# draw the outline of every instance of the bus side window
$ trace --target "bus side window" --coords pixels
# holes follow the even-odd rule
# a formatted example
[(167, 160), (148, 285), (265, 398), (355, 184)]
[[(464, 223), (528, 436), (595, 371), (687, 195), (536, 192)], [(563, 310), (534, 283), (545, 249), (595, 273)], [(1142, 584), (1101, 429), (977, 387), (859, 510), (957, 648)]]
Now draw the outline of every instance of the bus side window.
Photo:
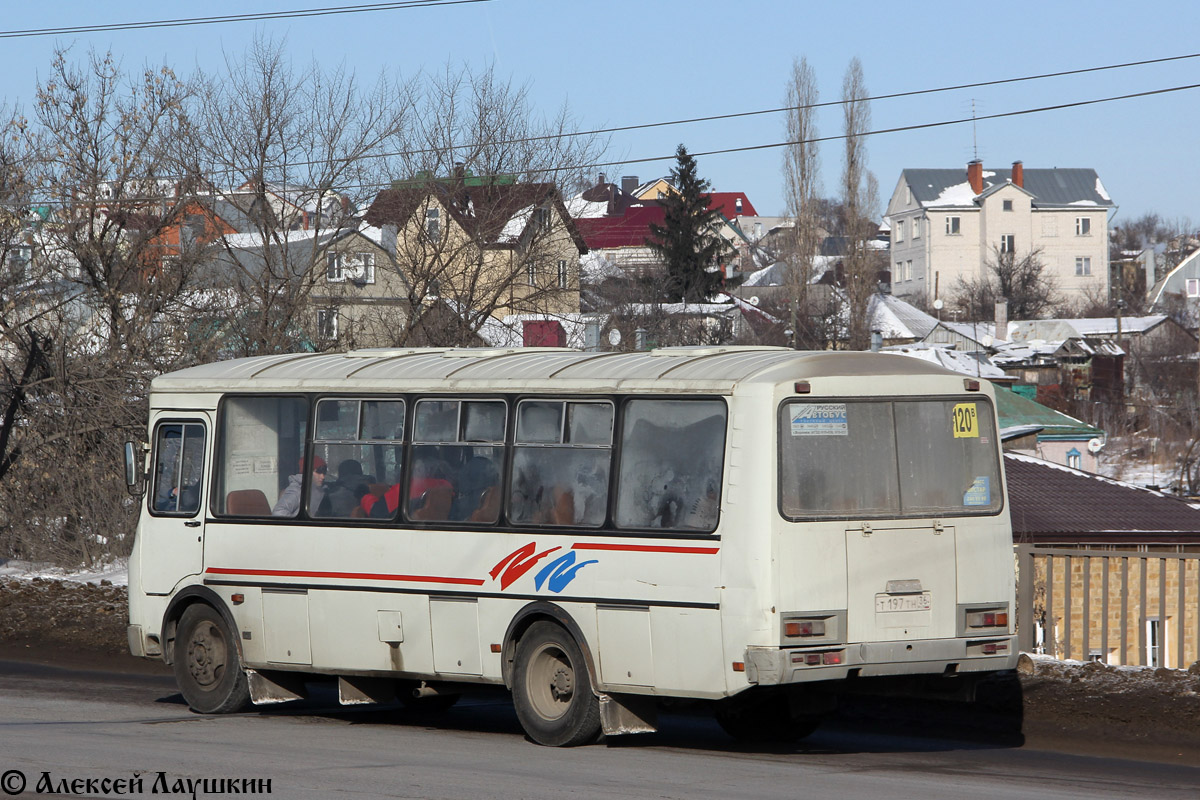
[(620, 528), (713, 531), (717, 525), (723, 465), (727, 407), (721, 400), (633, 400), (626, 405), (622, 433), (622, 446), (615, 522)]
[(286, 501), (288, 516), (294, 517), (299, 509), (299, 486), (288, 493), (294, 477), (303, 482), (304, 439), (308, 421), (308, 401), (300, 397), (236, 396), (226, 398), (221, 408), (219, 428), (220, 459), (216, 466), (217, 480), (213, 500), (214, 509), (217, 514), (248, 517), (271, 517), (273, 507), (279, 508), (281, 499)]
[(605, 523), (609, 485), (613, 420), (613, 405), (607, 402), (571, 402), (552, 400), (527, 400), (519, 403), (509, 509), (510, 521), (521, 524), (599, 527)]
[(155, 444), (155, 461), (152, 511), (161, 514), (193, 515), (199, 510), (203, 467), (205, 432), (203, 423), (170, 423), (159, 426)]
[(423, 399), (415, 404), (413, 442), (405, 512), (408, 519), (416, 521), (449, 521), (466, 523), (493, 524), (499, 519), (499, 478), (503, 457), (507, 404), (502, 400)]

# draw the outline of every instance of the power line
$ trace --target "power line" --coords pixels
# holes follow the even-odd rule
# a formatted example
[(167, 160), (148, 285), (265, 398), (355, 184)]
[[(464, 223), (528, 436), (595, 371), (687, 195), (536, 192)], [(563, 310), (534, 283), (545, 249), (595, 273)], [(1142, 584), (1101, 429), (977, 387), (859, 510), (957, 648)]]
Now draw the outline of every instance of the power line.
[[(1113, 96), (989, 114), (885, 128), (864, 132), (862, 136), (876, 136), (971, 123), (984, 120), (1008, 118), (1121, 101), (1191, 90), (1200, 89), (1200, 83), (1196, 83)], [(844, 140), (848, 134), (839, 134), (803, 140), (785, 141), (731, 148), (727, 148), (690, 153), (694, 157), (723, 155), (774, 149), (800, 144), (808, 144)], [(675, 154), (577, 165), (524, 169), (519, 171), (529, 175), (587, 170), (599, 168), (673, 160)], [(351, 189), (379, 189), (391, 187), (392, 181), (382, 183), (364, 184), (353, 184), (339, 187), (339, 191)], [(124, 202), (147, 201), (160, 201), (168, 198), (147, 196), (120, 198)], [(42, 204), (57, 204), (56, 200)], [(389, 155), (404, 155), (404, 152)]]
[[(848, 100), (834, 100), (794, 106), (789, 106), (680, 119), (532, 136), (482, 143), (467, 143), (440, 148), (427, 148), (372, 154), (368, 158), (385, 158), (399, 156), (410, 156), (449, 151), (476, 149), (482, 146), (501, 146), (606, 134), (767, 115), (799, 110), (815, 109), (845, 105)], [(985, 81), (878, 95), (859, 99), (852, 102), (870, 102), (1016, 83), (1200, 58), (1200, 52), (1152, 59)], [(304, 166), (324, 162), (320, 161), (294, 161), (293, 166)], [(986, 115), (975, 119), (988, 119)]]
[(405, 9), (488, 2), (493, 0), (405, 0), (401, 2), (377, 3), (304, 9), (274, 12), (267, 12), (148, 21), (6, 31), (0, 31), (0, 38), (21, 38), (54, 35), (61, 35), (190, 26), (223, 23), (287, 19)]

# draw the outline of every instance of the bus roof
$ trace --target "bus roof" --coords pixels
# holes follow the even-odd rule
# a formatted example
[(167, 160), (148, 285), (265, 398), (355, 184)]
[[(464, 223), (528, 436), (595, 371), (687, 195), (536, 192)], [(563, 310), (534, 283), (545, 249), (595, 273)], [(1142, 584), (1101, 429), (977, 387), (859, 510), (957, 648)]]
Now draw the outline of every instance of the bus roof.
[(741, 383), (769, 383), (837, 376), (958, 375), (919, 359), (863, 352), (797, 351), (788, 348), (723, 346), (664, 348), (641, 352), (588, 352), (562, 348), (442, 348), (368, 349), (332, 354), (286, 354), (236, 359), (193, 367), (156, 377), (151, 388), (157, 392), (305, 391), (390, 390), (523, 391), (527, 389), (598, 392), (643, 389), (661, 391), (730, 393)]

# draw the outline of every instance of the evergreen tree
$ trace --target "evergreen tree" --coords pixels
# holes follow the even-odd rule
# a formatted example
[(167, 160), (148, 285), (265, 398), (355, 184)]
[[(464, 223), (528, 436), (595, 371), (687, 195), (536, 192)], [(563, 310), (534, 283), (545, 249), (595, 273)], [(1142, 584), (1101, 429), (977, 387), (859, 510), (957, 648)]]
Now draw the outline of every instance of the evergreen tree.
[(729, 246), (716, 232), (717, 221), (721, 218), (720, 212), (708, 209), (708, 196), (711, 186), (708, 181), (699, 177), (695, 160), (687, 151), (681, 143), (677, 150), (677, 166), (670, 171), (677, 192), (665, 194), (659, 200), (665, 211), (664, 225), (650, 223), (651, 236), (646, 242), (665, 264), (667, 272), (662, 291), (663, 299), (668, 302), (704, 302), (720, 291), (725, 278), (718, 268), (720, 258), (728, 252)]

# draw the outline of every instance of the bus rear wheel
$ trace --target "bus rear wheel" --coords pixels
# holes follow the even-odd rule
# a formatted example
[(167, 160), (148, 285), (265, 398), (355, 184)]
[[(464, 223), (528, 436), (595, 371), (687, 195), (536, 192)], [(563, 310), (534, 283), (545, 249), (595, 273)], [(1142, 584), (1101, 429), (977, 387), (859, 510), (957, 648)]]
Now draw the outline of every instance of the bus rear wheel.
[(814, 714), (794, 714), (788, 696), (782, 692), (771, 692), (757, 693), (752, 690), (721, 701), (716, 706), (715, 715), (719, 724), (733, 738), (743, 742), (759, 743), (774, 742), (794, 742), (811, 735), (821, 724), (821, 716)]
[(513, 694), (515, 709), (521, 725), (532, 740), (546, 746), (574, 746), (592, 743), (599, 739), (601, 732), (599, 702), (593, 691), (582, 651), (574, 639), (564, 628), (551, 622), (541, 621), (533, 624), (518, 642), (515, 652)]
[(221, 615), (209, 605), (195, 604), (186, 609), (179, 622), (174, 645), (173, 668), (177, 683), (183, 696), (193, 710), (207, 714), (233, 713), (242, 709), (249, 703), (248, 679), (241, 665), (236, 643), (231, 632)]

